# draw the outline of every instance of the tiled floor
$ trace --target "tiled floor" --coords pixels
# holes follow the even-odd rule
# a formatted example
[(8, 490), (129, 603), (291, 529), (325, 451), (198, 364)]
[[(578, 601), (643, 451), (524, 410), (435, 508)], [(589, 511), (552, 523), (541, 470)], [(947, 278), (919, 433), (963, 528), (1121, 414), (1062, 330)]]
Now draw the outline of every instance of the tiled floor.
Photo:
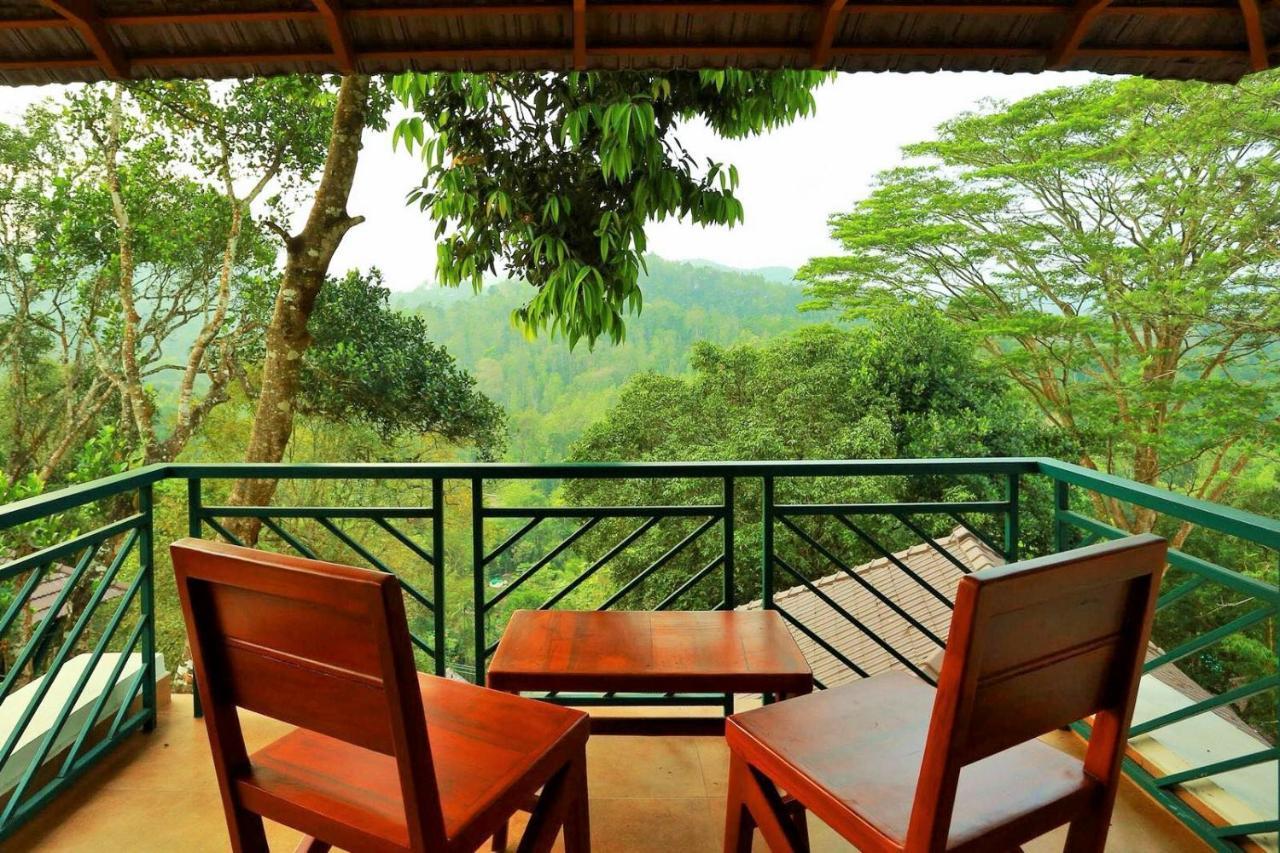
[[(198, 853), (229, 850), (202, 722), (192, 719), (190, 696), (175, 696), (153, 735), (141, 735), (71, 789), (34, 822), (3, 846), (6, 851), (81, 851), (85, 853), (163, 851)], [(589, 759), (593, 851), (641, 853), (696, 853), (721, 849), (727, 752), (721, 740), (710, 738), (596, 737), (589, 744)], [(1204, 849), (1192, 835), (1131, 785), (1124, 786), (1107, 850), (1122, 851), (1197, 851)], [(247, 716), (244, 726), (250, 749), (265, 744), (286, 729), (281, 723)], [(814, 852), (852, 849), (812, 818), (810, 823)], [(1046, 853), (1061, 850), (1066, 831), (1060, 830), (1026, 845), (1027, 853)], [(274, 850), (293, 851), (298, 835), (282, 827), (269, 826), (269, 837)], [(1075, 743), (1064, 734), (1062, 744), (1071, 749)]]

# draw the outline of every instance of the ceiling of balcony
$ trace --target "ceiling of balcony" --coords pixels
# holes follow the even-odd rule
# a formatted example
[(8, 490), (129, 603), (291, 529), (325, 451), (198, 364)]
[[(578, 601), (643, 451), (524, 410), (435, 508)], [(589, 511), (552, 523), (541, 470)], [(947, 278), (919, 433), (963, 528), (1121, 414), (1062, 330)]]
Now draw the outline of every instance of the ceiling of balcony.
[(0, 84), (61, 83), (115, 78), (235, 77), (294, 72), (438, 70), (516, 70), (827, 67), (847, 71), (989, 70), (1009, 73), (1067, 69), (1168, 78), (1232, 81), (1272, 63), (1280, 32), (1280, 6), (1273, 0), (1228, 0), (1221, 2), (1076, 0), (1063, 3), (997, 2), (856, 3), (839, 0), (764, 2), (607, 2), (603, 0), (541, 0), (426, 3), (421, 0), (0, 0)]

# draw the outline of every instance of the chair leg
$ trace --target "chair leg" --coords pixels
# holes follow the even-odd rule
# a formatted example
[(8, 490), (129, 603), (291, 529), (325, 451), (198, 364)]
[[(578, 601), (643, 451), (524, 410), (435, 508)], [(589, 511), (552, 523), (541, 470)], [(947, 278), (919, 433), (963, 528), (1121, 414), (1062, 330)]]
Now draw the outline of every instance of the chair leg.
[(792, 800), (786, 804), (786, 808), (795, 827), (798, 839), (803, 843), (804, 849), (808, 850), (810, 842), (807, 823), (807, 811), (799, 801)]
[(737, 756), (733, 754), (730, 765), (726, 811), (724, 853), (750, 853), (752, 845), (755, 824), (746, 805), (744, 795), (744, 787), (747, 783), (746, 775), (748, 771), (746, 763)]
[[(731, 760), (731, 776), (736, 775), (741, 779), (742, 798), (753, 820), (773, 853), (809, 853), (807, 830), (803, 834), (796, 823), (788, 813), (788, 808), (772, 781), (747, 764), (744, 760), (735, 755)], [(734, 763), (740, 763), (742, 768), (735, 768)]]
[(564, 824), (565, 853), (590, 853), (591, 848), (588, 787), (585, 749), (573, 764), (567, 779), (566, 794), (569, 798), (568, 809)]
[(509, 821), (505, 821), (493, 836), (491, 844), (491, 850), (495, 853), (505, 853), (508, 845), (509, 835)]
[(1111, 809), (1089, 809), (1070, 823), (1063, 853), (1100, 853), (1104, 850), (1109, 829), (1111, 814)]
[(560, 769), (544, 787), (517, 849), (517, 853), (548, 853), (566, 820), (570, 805), (570, 798), (568, 788), (568, 780), (573, 769), (573, 762)]
[(245, 811), (234, 806), (230, 806), (227, 811), (230, 840), (233, 853), (270, 853), (266, 838), (263, 820), (259, 815)]
[(310, 836), (305, 836), (296, 849), (294, 853), (328, 853), (332, 849), (332, 845), (318, 840)]

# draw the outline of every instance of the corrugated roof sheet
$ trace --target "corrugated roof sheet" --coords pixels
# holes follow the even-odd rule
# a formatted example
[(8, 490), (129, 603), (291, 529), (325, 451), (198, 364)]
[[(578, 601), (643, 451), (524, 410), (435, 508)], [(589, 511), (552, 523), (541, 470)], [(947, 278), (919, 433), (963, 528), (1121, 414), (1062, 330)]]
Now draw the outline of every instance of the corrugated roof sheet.
[(1049, 3), (983, 2), (852, 3), (841, 0), (783, 0), (749, 3), (709, 0), (698, 2), (590, 0), (449, 3), (403, 0), (0, 0), (0, 84), (90, 81), (112, 77), (238, 77), (293, 72), (439, 70), (516, 70), (827, 67), (845, 71), (960, 71), (1038, 72), (1053, 67), (1109, 73), (1229, 81), (1272, 63), (1271, 47), (1280, 35), (1280, 8), (1263, 0), (1204, 2)]

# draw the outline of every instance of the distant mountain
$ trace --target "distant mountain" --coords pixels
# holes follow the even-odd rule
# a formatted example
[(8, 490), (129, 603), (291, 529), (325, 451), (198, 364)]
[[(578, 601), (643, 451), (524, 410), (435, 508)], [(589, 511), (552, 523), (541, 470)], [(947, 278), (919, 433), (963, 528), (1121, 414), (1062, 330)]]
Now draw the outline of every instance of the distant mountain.
[[(804, 295), (787, 274), (786, 282), (778, 282), (779, 272), (743, 271), (699, 263), (673, 262), (650, 256), (647, 260), (649, 273), (642, 281), (644, 305), (641, 315), (628, 318), (626, 342), (615, 347), (604, 340), (593, 351), (581, 344), (572, 352), (564, 340), (542, 337), (529, 342), (510, 322), (510, 314), (532, 295), (528, 286), (517, 282), (493, 283), (477, 294), (467, 289), (424, 288), (396, 295), (392, 303), (425, 317), (431, 337), (445, 346), (476, 378), (483, 391), (506, 408), (510, 421), (510, 458), (528, 462), (559, 461), (582, 430), (605, 412), (628, 377), (645, 370), (677, 375), (687, 372), (690, 347), (700, 339), (727, 345), (772, 337), (826, 318), (797, 312)], [(452, 295), (441, 300), (441, 291)]]
[(740, 273), (746, 275), (757, 276), (769, 281), (781, 284), (799, 286), (796, 277), (797, 270), (789, 267), (781, 266), (769, 266), (754, 268), (738, 268), (710, 260), (697, 259), (680, 262), (693, 266)]

